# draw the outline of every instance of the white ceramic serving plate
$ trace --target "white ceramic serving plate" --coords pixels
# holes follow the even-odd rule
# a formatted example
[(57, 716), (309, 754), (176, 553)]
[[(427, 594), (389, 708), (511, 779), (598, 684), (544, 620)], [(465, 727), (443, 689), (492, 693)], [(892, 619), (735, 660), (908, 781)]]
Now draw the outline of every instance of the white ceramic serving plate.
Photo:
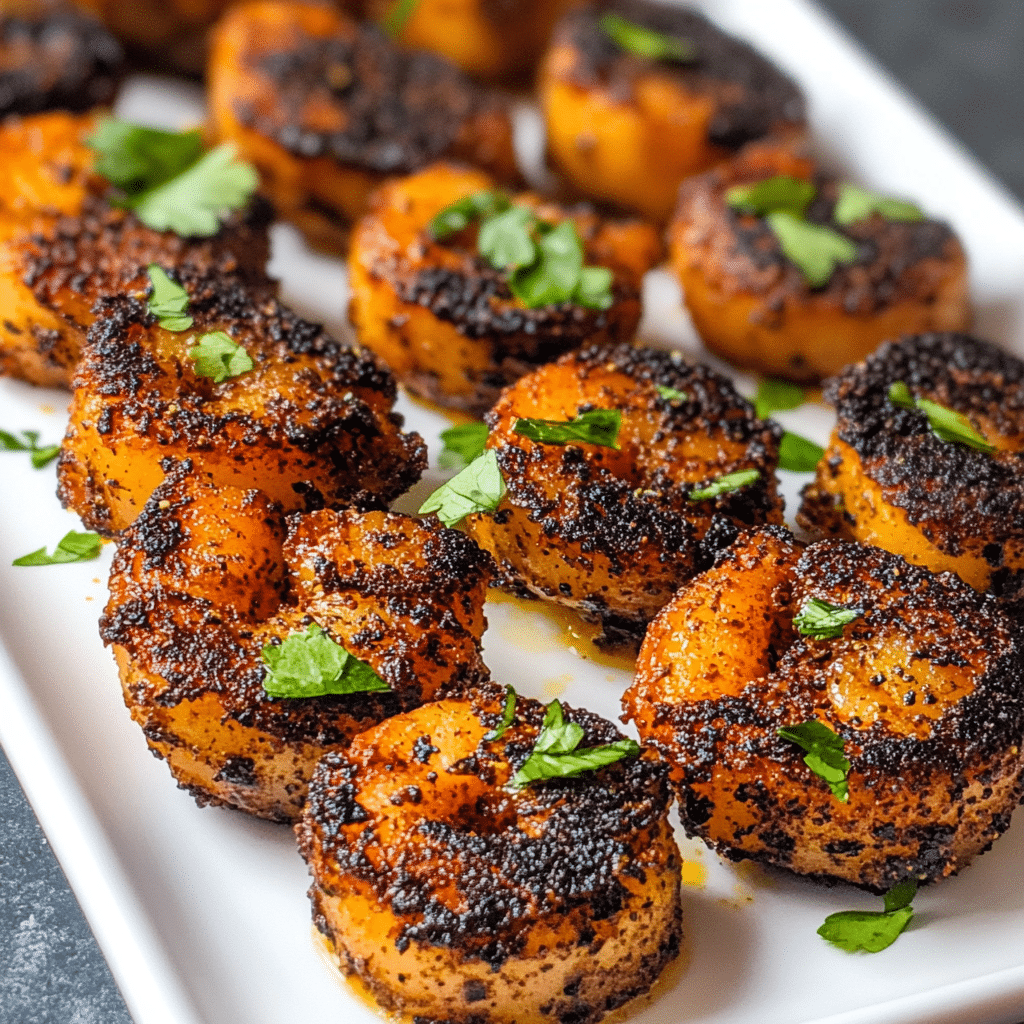
[[(33, 472), (24, 456), (7, 455), (0, 476), (3, 525), (0, 546), (0, 738), (98, 938), (137, 1024), (282, 1024), (294, 1021), (372, 1022), (375, 1014), (327, 969), (315, 950), (305, 892), (308, 878), (288, 830), (219, 809), (201, 810), (173, 784), (165, 765), (151, 757), (122, 703), (114, 665), (96, 637), (110, 548), (99, 562), (50, 568), (11, 568), (12, 558), (56, 540), (77, 523), (53, 499), (53, 471)], [(654, 1002), (631, 1015), (638, 1024), (807, 1024), (1013, 1024), (1024, 1016), (1024, 823), (1019, 813), (1012, 830), (962, 876), (920, 893), (913, 925), (891, 949), (874, 956), (844, 954), (821, 941), (814, 930), (830, 911), (878, 906), (878, 900), (850, 887), (826, 888), (792, 878), (730, 865), (680, 836), (687, 865), (685, 954)], [(723, 25), (755, 42), (798, 78), (809, 93), (819, 147), (830, 162), (868, 185), (915, 198), (956, 226), (971, 255), (979, 333), (1024, 354), (1024, 217), (1011, 199), (805, 0), (708, 0), (700, 6)], [(557, 696), (615, 718), (629, 671), (581, 658), (566, 642), (562, 626), (534, 606), (502, 602), (490, 606), (485, 655), (497, 679), (544, 700)], [(346, 285), (339, 262), (310, 254), (289, 228), (278, 227), (273, 270), (283, 278), (285, 297), (307, 314), (343, 331)], [(39, 429), (47, 441), (61, 437), (67, 396), (1, 381), (0, 427)], [(141, 120), (177, 124), (200, 115), (196, 94), (170, 81), (136, 79), (122, 101), (122, 112)], [(655, 273), (649, 283), (645, 337), (699, 354), (669, 278)], [(786, 425), (824, 440), (830, 423), (826, 409), (811, 406), (783, 416)], [(436, 449), (444, 418), (403, 401), (409, 422)], [(526, 115), (523, 140), (536, 153), (539, 144)], [(786, 480), (790, 511), (802, 478)], [(434, 472), (415, 492), (420, 497), (440, 479)]]

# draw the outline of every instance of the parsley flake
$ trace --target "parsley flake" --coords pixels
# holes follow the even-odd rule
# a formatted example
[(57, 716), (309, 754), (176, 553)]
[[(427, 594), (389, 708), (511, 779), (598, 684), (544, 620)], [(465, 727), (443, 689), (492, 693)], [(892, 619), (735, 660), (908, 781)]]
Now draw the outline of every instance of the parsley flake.
[(101, 539), (97, 533), (69, 531), (58, 543), (51, 556), (44, 547), (14, 560), (12, 566), (44, 566), (71, 563), (92, 560), (99, 556), (101, 548)]
[(684, 38), (660, 33), (613, 13), (607, 13), (600, 18), (599, 23), (601, 29), (621, 48), (634, 55), (657, 60), (667, 60), (679, 63), (692, 63), (696, 58), (696, 48), (691, 40)]
[(844, 911), (829, 915), (817, 930), (818, 935), (835, 945), (849, 952), (861, 951), (875, 953), (889, 947), (906, 928), (913, 916), (914, 911), (910, 905), (917, 891), (917, 883), (911, 879), (894, 885), (884, 896), (884, 910), (879, 912), (855, 911)]
[(687, 393), (683, 392), (671, 387), (655, 383), (654, 387), (660, 397), (666, 401), (675, 402), (685, 401), (688, 397)]
[(842, 636), (844, 627), (859, 618), (864, 612), (860, 609), (838, 606), (817, 598), (811, 598), (806, 601), (793, 621), (795, 626), (802, 635), (817, 639), (835, 639)]
[(217, 331), (205, 334), (198, 338), (197, 344), (190, 349), (188, 354), (195, 364), (195, 371), (198, 376), (210, 378), (216, 383), (220, 383), (227, 379), (239, 376), (253, 369), (254, 364), (245, 349), (224, 332)]
[(439, 520), (446, 526), (453, 527), (468, 515), (497, 509), (505, 492), (505, 484), (498, 466), (496, 452), (492, 449), (486, 451), (450, 480), (432, 493), (419, 509), (419, 514), (436, 513)]
[(809, 284), (815, 288), (826, 286), (838, 267), (855, 261), (858, 251), (857, 245), (851, 240), (827, 227), (810, 223), (786, 211), (778, 211), (766, 215), (766, 220), (779, 242), (784, 256), (800, 270)]
[(187, 315), (189, 298), (185, 289), (171, 279), (163, 269), (155, 264), (151, 264), (147, 271), (152, 288), (151, 294), (148, 300), (148, 308), (151, 314), (158, 318), (160, 327), (173, 332), (182, 332), (193, 326), (193, 318)]
[(142, 223), (158, 231), (170, 230), (183, 237), (207, 237), (218, 233), (221, 218), (230, 211), (243, 208), (249, 201), (258, 184), (258, 174), (250, 164), (236, 159), (234, 145), (225, 143), (203, 154), (200, 132), (171, 132), (139, 126), (112, 117), (102, 120), (87, 144), (96, 152), (96, 170), (120, 191), (116, 203), (132, 210)]
[(640, 752), (639, 744), (629, 738), (601, 746), (577, 749), (585, 734), (584, 729), (576, 723), (565, 721), (560, 702), (554, 699), (547, 707), (541, 730), (528, 758), (512, 778), (511, 786), (520, 788), (534, 781), (543, 779), (575, 777), (585, 771), (594, 770), (617, 761), (627, 756), (637, 756)]
[(890, 385), (888, 396), (890, 402), (903, 408), (920, 411), (926, 415), (932, 432), (944, 442), (959, 443), (989, 454), (996, 451), (996, 447), (988, 442), (980, 433), (975, 430), (965, 415), (927, 399), (913, 397), (904, 381), (897, 381)]
[(395, 0), (382, 23), (382, 27), (387, 35), (392, 39), (400, 37), (413, 13), (418, 5), (419, 0)]
[(760, 478), (760, 471), (755, 469), (737, 471), (717, 477), (704, 487), (695, 489), (690, 492), (689, 499), (692, 502), (707, 500), (717, 497), (722, 494), (740, 489), (753, 483)]
[(516, 690), (510, 685), (506, 685), (506, 697), (503, 715), (501, 720), (496, 728), (488, 731), (483, 737), (483, 742), (492, 742), (502, 737), (514, 721), (517, 698)]
[(265, 691), (272, 697), (285, 698), (303, 698), (335, 694), (343, 695), (366, 692), (385, 692), (391, 689), (368, 664), (353, 656), (342, 646), (329, 637), (322, 627), (313, 622), (304, 632), (294, 632), (280, 644), (267, 643), (262, 649), (262, 660), (267, 669), (263, 683)]
[(479, 421), (475, 421), (456, 425), (441, 432), (440, 436), (444, 446), (439, 458), (439, 465), (445, 469), (463, 468), (483, 454), (489, 431), (487, 424)]
[(60, 452), (60, 444), (54, 444), (39, 446), (39, 431), (21, 431), (22, 440), (13, 434), (6, 431), (0, 430), (0, 449), (12, 452), (30, 452), (31, 465), (36, 469), (42, 469), (57, 457)]
[(760, 381), (754, 402), (757, 418), (767, 419), (774, 411), (787, 411), (800, 407), (805, 401), (805, 396), (803, 388), (787, 381), (769, 378), (765, 378)]
[(817, 719), (794, 726), (777, 728), (777, 733), (780, 738), (796, 744), (807, 752), (804, 762), (811, 771), (827, 782), (834, 796), (842, 803), (847, 803), (849, 799), (847, 776), (851, 765), (843, 752), (845, 741)]
[(794, 472), (813, 472), (824, 455), (823, 447), (809, 439), (786, 430), (780, 440), (778, 468)]
[(784, 212), (802, 218), (817, 192), (813, 183), (807, 180), (784, 175), (780, 175), (747, 185), (736, 185), (727, 190), (725, 197), (727, 204), (737, 211), (763, 217), (771, 213)]
[(618, 436), (621, 425), (621, 411), (617, 409), (596, 409), (577, 415), (574, 419), (566, 421), (522, 418), (517, 418), (513, 426), (513, 432), (539, 443), (562, 445), (578, 443), (587, 443), (619, 450)]
[(925, 219), (924, 213), (913, 203), (877, 194), (848, 183), (840, 187), (838, 199), (833, 214), (836, 223), (846, 226), (868, 218), (876, 213), (888, 221), (907, 222), (918, 222)]

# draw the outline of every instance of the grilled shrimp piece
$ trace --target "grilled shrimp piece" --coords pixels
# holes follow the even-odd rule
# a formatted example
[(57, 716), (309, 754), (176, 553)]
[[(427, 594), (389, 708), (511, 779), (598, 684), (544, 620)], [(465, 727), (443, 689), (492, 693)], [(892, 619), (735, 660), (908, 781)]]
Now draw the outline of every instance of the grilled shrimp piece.
[(150, 286), (145, 268), (154, 263), (172, 270), (183, 283), (193, 286), (206, 275), (238, 278), (254, 288), (270, 291), (272, 286), (265, 269), (269, 254), (270, 205), (259, 200), (227, 218), (215, 237), (188, 239), (146, 227), (131, 213), (111, 206), (106, 197), (107, 183), (92, 173), (94, 154), (83, 143), (95, 127), (95, 118), (54, 113), (13, 120), (0, 127), (0, 151), (6, 158), (0, 168), (0, 372), (40, 385), (69, 387), (98, 300), (121, 294), (144, 294)]
[[(467, 517), (468, 533), (493, 555), (509, 585), (574, 609), (603, 623), (606, 641), (634, 641), (683, 581), (710, 565), (719, 549), (731, 543), (744, 526), (782, 522), (782, 503), (774, 477), (780, 434), (778, 426), (759, 420), (728, 380), (708, 368), (684, 363), (677, 354), (621, 346), (614, 348), (588, 348), (535, 371), (507, 390), (486, 419), (491, 429), (486, 446), (494, 450), (507, 490), (496, 511)], [(568, 421), (585, 411), (597, 409), (620, 410), (619, 449), (588, 443), (550, 444), (533, 441), (514, 430), (519, 418)], [(754, 470), (746, 485), (695, 501), (693, 494), (725, 475)]]
[[(976, 589), (993, 593), (1008, 612), (1019, 614), (1024, 608), (1024, 363), (991, 344), (960, 334), (929, 334), (886, 344), (863, 362), (847, 369), (826, 384), (825, 397), (837, 410), (838, 420), (815, 480), (805, 491), (798, 521), (811, 532), (875, 544), (937, 572), (951, 570)], [(903, 382), (911, 397), (931, 401), (966, 418), (978, 440), (996, 449), (990, 453), (963, 443), (943, 440), (931, 429), (926, 413), (897, 405), (888, 397), (891, 386)]]
[(95, 20), (57, 4), (26, 5), (24, 12), (5, 3), (0, 20), (0, 118), (12, 114), (31, 114), (55, 108), (81, 111), (93, 106), (112, 103), (123, 71), (124, 56), (118, 42)]
[[(1021, 691), (1022, 654), (1013, 624), (989, 597), (977, 594), (952, 574), (936, 575), (874, 547), (824, 540), (801, 551), (783, 531), (769, 529), (746, 536), (712, 569), (685, 586), (649, 627), (638, 661), (636, 679), (623, 698), (626, 716), (671, 765), (685, 830), (732, 859), (750, 858), (805, 874), (844, 880), (879, 891), (907, 878), (933, 882), (960, 870), (1005, 830), (1024, 790), (1024, 698)], [(807, 723), (832, 730), (849, 762), (847, 803), (804, 762), (806, 750), (776, 732)], [(850, 612), (827, 637), (798, 622), (814, 600)]]
[[(371, 502), (387, 503), (415, 483), (426, 463), (426, 448), (418, 434), (401, 432), (401, 417), (391, 411), (397, 389), (392, 376), (370, 353), (342, 345), (271, 298), (248, 292), (235, 282), (212, 279), (189, 294), (193, 329), (177, 333), (163, 329), (141, 300), (123, 297), (107, 304), (92, 327), (77, 371), (69, 424), (58, 466), (59, 496), (90, 528), (111, 536), (129, 526), (163, 476), (165, 458), (193, 456), (198, 473), (217, 484), (260, 488), (286, 511)], [(219, 361), (213, 367), (232, 374), (218, 382), (195, 352), (204, 337), (216, 334), (234, 369)]]
[(482, 172), (440, 163), (407, 178), (390, 181), (374, 194), (369, 210), (354, 228), (349, 263), (352, 296), (349, 314), (361, 342), (376, 351), (409, 389), (442, 405), (481, 414), (497, 401), (500, 391), (531, 369), (587, 342), (631, 341), (641, 317), (641, 277), (661, 256), (661, 246), (654, 228), (639, 221), (600, 219), (589, 208), (562, 209), (527, 193), (516, 197), (515, 203), (532, 209), (543, 222), (556, 223), (572, 218), (583, 245), (586, 264), (606, 267), (613, 271), (613, 303), (607, 310), (589, 309), (572, 302), (528, 308), (510, 292), (505, 275), (477, 253), (477, 225), (435, 242), (429, 229), (432, 219), (453, 202), (496, 188), (494, 180)]
[[(671, 266), (682, 284), (685, 302), (700, 338), (710, 350), (740, 367), (804, 383), (814, 383), (872, 352), (882, 341), (918, 331), (965, 329), (971, 318), (966, 257), (959, 240), (947, 224), (931, 219), (898, 222), (875, 212), (853, 223), (838, 224), (835, 215), (841, 183), (817, 171), (811, 162), (782, 152), (759, 152), (685, 183), (668, 234)], [(748, 186), (780, 175), (812, 182), (815, 195), (807, 210), (807, 221), (837, 233), (853, 245), (853, 262), (839, 264), (824, 284), (816, 285), (786, 255), (779, 238), (764, 218), (733, 209), (725, 199), (730, 188)]]
[[(166, 759), (175, 779), (202, 803), (226, 804), (275, 821), (297, 818), (314, 762), (327, 748), (347, 744), (356, 733), (449, 690), (476, 683), (488, 675), (479, 655), (488, 572), (486, 557), (460, 533), (385, 512), (319, 511), (286, 517), (261, 492), (209, 484), (183, 462), (157, 490), (119, 543), (110, 575), (110, 598), (100, 627), (104, 641), (112, 646), (120, 669), (126, 703), (155, 754)], [(262, 649), (308, 630), (313, 622), (390, 686), (390, 691), (274, 699), (266, 693)]]
[[(615, 0), (569, 13), (557, 27), (540, 75), (540, 99), (546, 124), (549, 152), (557, 168), (583, 193), (664, 222), (672, 213), (680, 181), (732, 158), (743, 147), (755, 140), (787, 149), (801, 144), (806, 134), (805, 104), (798, 86), (751, 47), (719, 30), (697, 12), (638, 0)], [(661, 34), (692, 51), (693, 59), (682, 62), (639, 56), (624, 49), (605, 28), (610, 16)]]
[[(556, 21), (572, 0), (443, 0), (418, 0), (398, 36), (398, 41), (405, 47), (426, 49), (440, 54), (471, 75), (488, 80), (515, 78), (527, 75), (532, 71), (546, 44)], [(395, 0), (367, 0), (363, 5), (365, 13), (374, 20), (385, 24), (396, 7)]]
[(360, 24), (314, 3), (255, 2), (230, 11), (215, 31), (209, 68), (209, 91), (212, 128), (219, 139), (235, 141), (241, 155), (259, 168), (265, 189), (282, 216), (295, 222), (315, 245), (344, 252), (351, 223), (364, 212), (370, 192), (388, 175), (410, 173), (444, 156), (480, 165), (505, 181), (517, 179), (510, 121), (505, 101), (473, 84), (445, 60), (430, 53), (400, 51), (374, 26)]
[[(314, 770), (307, 806), (296, 832), (314, 879), (310, 892), (316, 924), (334, 945), (344, 973), (357, 975), (385, 1010), (456, 1024), (512, 1024), (517, 1021), (591, 1022), (649, 988), (667, 962), (677, 955), (680, 935), (679, 857), (667, 819), (668, 789), (661, 767), (652, 759), (632, 757), (574, 778), (545, 779), (516, 790), (507, 785), (535, 744), (545, 713), (539, 702), (518, 698), (513, 724), (497, 739), (489, 738), (503, 717), (502, 692), (490, 686), (468, 698), (428, 704), (361, 734), (346, 750), (327, 753)], [(566, 718), (586, 730), (581, 746), (615, 742), (621, 736), (611, 724), (586, 711), (565, 708)]]

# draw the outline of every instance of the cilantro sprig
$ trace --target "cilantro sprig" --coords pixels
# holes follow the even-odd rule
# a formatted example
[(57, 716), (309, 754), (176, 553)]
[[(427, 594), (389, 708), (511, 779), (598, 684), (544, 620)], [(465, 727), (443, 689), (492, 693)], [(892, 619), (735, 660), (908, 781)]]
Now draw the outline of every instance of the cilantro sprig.
[(253, 369), (253, 361), (244, 348), (223, 331), (217, 331), (204, 334), (197, 339), (197, 344), (189, 349), (189, 357), (193, 359), (196, 375), (212, 379), (216, 383), (220, 383), (227, 379), (239, 376)]
[(29, 452), (32, 466), (36, 469), (42, 469), (55, 459), (60, 454), (60, 443), (39, 446), (38, 442), (40, 435), (38, 431), (21, 431), (21, 438), (7, 431), (0, 430), (0, 449), (11, 452)]
[(959, 443), (989, 454), (995, 452), (996, 448), (974, 429), (965, 415), (940, 404), (924, 398), (914, 398), (905, 382), (898, 381), (891, 384), (887, 393), (889, 401), (902, 408), (920, 411), (926, 415), (932, 432), (943, 441), (948, 442)]
[(671, 61), (679, 63), (692, 63), (697, 55), (695, 44), (687, 38), (660, 33), (614, 13), (606, 13), (599, 19), (599, 26), (618, 46), (632, 54), (650, 59)]
[(916, 222), (926, 219), (923, 211), (911, 202), (874, 193), (853, 184), (847, 183), (840, 186), (838, 199), (833, 214), (833, 219), (840, 225), (847, 226), (870, 217), (877, 213), (887, 220), (901, 222)]
[(740, 489), (757, 481), (761, 475), (760, 470), (753, 469), (741, 470), (719, 476), (703, 487), (692, 490), (689, 495), (689, 501), (694, 502), (706, 500)]
[(562, 445), (578, 443), (587, 443), (619, 450), (618, 436), (621, 426), (621, 411), (617, 409), (596, 409), (579, 414), (571, 420), (566, 421), (541, 419), (517, 418), (513, 425), (513, 432), (539, 443)]
[(158, 231), (170, 230), (184, 237), (207, 237), (216, 234), (224, 215), (247, 205), (258, 185), (258, 174), (251, 165), (237, 159), (233, 144), (224, 143), (203, 154), (201, 134), (197, 131), (171, 132), (137, 125), (112, 117), (102, 119), (87, 143), (96, 154), (95, 170), (117, 189), (113, 202), (133, 211), (142, 223)]
[(843, 803), (850, 801), (847, 778), (851, 764), (844, 754), (844, 740), (822, 723), (815, 719), (807, 722), (789, 727), (781, 727), (776, 730), (779, 737), (797, 745), (807, 752), (804, 762), (811, 771), (827, 782), (834, 796)]
[(816, 639), (835, 639), (841, 637), (845, 626), (859, 618), (863, 613), (862, 609), (842, 607), (818, 598), (810, 598), (803, 605), (800, 611), (793, 619), (794, 625), (801, 634)]
[(570, 219), (556, 225), (539, 219), (528, 207), (513, 205), (508, 196), (499, 192), (480, 192), (459, 200), (439, 212), (428, 225), (428, 233), (438, 242), (480, 220), (477, 242), (478, 251), (493, 267), (506, 273), (509, 290), (529, 308), (571, 302), (585, 308), (600, 310), (609, 308), (614, 301), (611, 291), (614, 276), (609, 268), (585, 265), (583, 245), (574, 223)]
[(146, 269), (152, 288), (148, 303), (149, 312), (158, 319), (161, 328), (174, 332), (183, 332), (193, 326), (193, 318), (187, 314), (189, 298), (185, 289), (171, 279), (160, 266), (153, 264)]
[(513, 777), (510, 784), (518, 789), (534, 781), (543, 779), (575, 777), (583, 772), (598, 769), (628, 756), (637, 756), (640, 752), (639, 744), (629, 738), (609, 744), (580, 749), (579, 745), (586, 731), (576, 723), (565, 721), (560, 701), (554, 700), (547, 706), (542, 726), (530, 755)]
[(48, 554), (45, 547), (18, 558), (11, 563), (15, 566), (45, 566), (86, 561), (98, 558), (101, 550), (101, 539), (97, 533), (69, 531), (57, 544), (52, 554)]
[(817, 934), (834, 945), (849, 952), (863, 951), (870, 953), (880, 952), (892, 944), (906, 928), (915, 914), (910, 904), (917, 893), (917, 883), (913, 880), (907, 880), (892, 887), (884, 894), (884, 911), (843, 911), (829, 915), (817, 930)]
[(267, 643), (262, 649), (262, 659), (267, 671), (263, 683), (264, 689), (270, 696), (280, 698), (303, 698), (333, 694), (345, 695), (366, 692), (385, 692), (391, 689), (368, 664), (353, 656), (342, 646), (329, 637), (322, 627), (313, 622), (305, 631), (293, 633), (280, 644)]
[(489, 429), (485, 422), (475, 421), (453, 426), (441, 432), (440, 437), (444, 446), (439, 457), (439, 465), (445, 469), (463, 468), (483, 454)]
[(494, 449), (489, 449), (479, 456), (463, 470), (432, 493), (418, 510), (421, 515), (434, 512), (444, 525), (454, 527), (468, 515), (488, 511), (495, 511), (506, 491)]
[(517, 693), (511, 685), (506, 685), (506, 697), (502, 719), (494, 729), (488, 731), (483, 737), (484, 742), (493, 742), (502, 737), (514, 720), (517, 701)]

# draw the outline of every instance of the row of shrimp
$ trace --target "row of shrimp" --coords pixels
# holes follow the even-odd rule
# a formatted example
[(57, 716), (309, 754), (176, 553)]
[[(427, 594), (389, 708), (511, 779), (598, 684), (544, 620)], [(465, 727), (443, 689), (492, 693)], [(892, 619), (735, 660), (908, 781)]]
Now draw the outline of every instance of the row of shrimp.
[[(293, 824), (312, 875), (313, 916), (345, 973), (358, 976), (383, 1008), (430, 1020), (589, 1023), (646, 991), (681, 948), (680, 860), (667, 815), (675, 797), (684, 829), (724, 855), (880, 890), (955, 874), (1005, 830), (1024, 790), (1024, 652), (1019, 633), (1024, 556), (1021, 473), (1024, 363), (962, 333), (970, 318), (965, 256), (952, 230), (908, 203), (830, 177), (806, 155), (807, 121), (800, 89), (761, 55), (692, 11), (631, 0), (600, 4), (369, 3), (346, 13), (331, 5), (263, 0), (246, 4), (85, 5), (108, 21), (74, 63), (85, 79), (29, 88), (0, 134), (0, 371), (31, 383), (72, 388), (71, 417), (58, 465), (59, 497), (88, 527), (117, 541), (101, 634), (118, 663), (126, 703), (148, 744), (195, 799)], [(256, 175), (206, 232), (154, 227), (109, 168), (139, 159), (137, 130), (90, 106), (109, 100), (123, 71), (119, 47), (178, 63), (209, 53), (206, 140)], [(636, 676), (622, 703), (642, 746), (591, 712), (527, 698), (492, 680), (483, 658), (484, 604), (489, 586), (563, 605), (601, 625), (603, 643), (639, 651)], [(731, 363), (805, 384), (822, 381), (839, 422), (797, 516), (803, 539), (786, 530), (776, 472), (785, 435), (715, 370), (636, 343), (645, 275), (667, 253), (701, 340)], [(313, 245), (348, 258), (354, 345), (340, 341), (283, 306), (266, 268), (273, 217), (292, 221)], [(448, 440), (465, 465), (411, 517), (387, 510), (424, 472), (428, 446), (394, 412), (398, 384), (462, 417)], [(535, 71), (556, 183), (553, 193), (522, 192), (508, 96), (493, 87)], [(21, 55), (67, 37), (22, 13), (4, 22)]]

